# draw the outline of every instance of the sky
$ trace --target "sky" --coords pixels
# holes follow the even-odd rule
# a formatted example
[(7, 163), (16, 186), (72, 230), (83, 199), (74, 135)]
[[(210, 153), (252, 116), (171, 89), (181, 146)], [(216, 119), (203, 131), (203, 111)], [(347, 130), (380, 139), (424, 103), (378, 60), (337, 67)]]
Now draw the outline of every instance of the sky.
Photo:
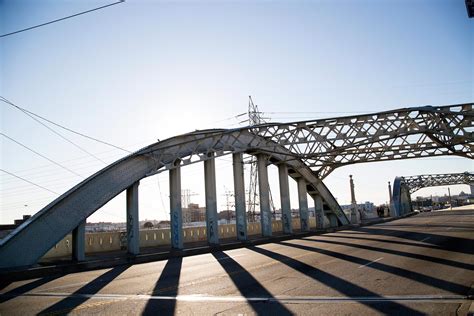
[[(474, 102), (474, 19), (468, 19), (464, 0), (257, 1), (160, 1), (128, 0), (123, 3), (31, 30), (0, 38), (0, 95), (20, 106), (67, 127), (129, 150), (135, 150), (162, 139), (198, 129), (239, 127), (243, 118), (235, 116), (247, 111), (249, 94), (270, 122), (281, 122), (360, 114), (412, 106), (456, 104)], [(33, 153), (4, 137), (0, 137), (0, 167), (60, 195), (87, 177), (123, 156), (127, 153), (53, 127), (56, 131), (80, 147), (74, 146), (13, 107), (0, 102), (1, 132), (65, 167), (69, 171)], [(439, 173), (454, 173), (474, 170), (472, 160), (449, 156), (351, 165), (337, 169), (323, 180), (341, 204), (350, 204), (349, 174), (354, 177), (357, 202), (371, 201), (377, 204), (388, 201), (387, 183), (397, 176)], [(0, 33), (5, 34), (108, 4), (115, 1), (66, 1), (0, 0)], [(58, 195), (27, 183), (3, 172), (0, 176), (0, 223), (10, 223), (23, 214), (34, 214)], [(140, 182), (140, 219), (165, 219), (169, 217), (168, 173), (164, 172)], [(204, 204), (204, 184), (202, 163), (182, 168), (182, 189), (190, 189), (192, 202)], [(231, 156), (227, 156), (216, 160), (218, 209), (226, 209), (226, 192), (233, 189)], [(91, 216), (88, 221), (125, 221), (125, 197), (121, 194)], [(275, 206), (279, 208), (277, 167), (270, 166), (269, 175)], [(447, 195), (447, 186), (421, 189), (416, 195)], [(296, 183), (290, 181), (292, 207), (297, 208)], [(451, 186), (451, 194), (470, 191), (467, 185)]]

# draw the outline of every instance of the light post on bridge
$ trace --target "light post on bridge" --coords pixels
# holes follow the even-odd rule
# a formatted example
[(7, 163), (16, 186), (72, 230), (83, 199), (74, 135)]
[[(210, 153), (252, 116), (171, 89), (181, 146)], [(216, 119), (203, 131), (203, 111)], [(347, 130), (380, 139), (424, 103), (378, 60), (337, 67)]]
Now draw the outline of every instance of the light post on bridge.
[(360, 221), (360, 216), (358, 216), (357, 205), (355, 197), (354, 183), (352, 177), (352, 175), (349, 175), (350, 179), (350, 183), (351, 199), (351, 223), (354, 224), (358, 224)]

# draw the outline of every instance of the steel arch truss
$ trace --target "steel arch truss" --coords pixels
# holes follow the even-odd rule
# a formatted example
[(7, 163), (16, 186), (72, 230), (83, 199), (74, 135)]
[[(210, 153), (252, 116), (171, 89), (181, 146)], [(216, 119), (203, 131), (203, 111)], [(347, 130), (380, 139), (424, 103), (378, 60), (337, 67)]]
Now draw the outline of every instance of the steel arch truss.
[(295, 179), (304, 178), (308, 194), (320, 196), (337, 219), (340, 225), (348, 224), (349, 222), (336, 200), (327, 188), (304, 163), (296, 159), (285, 160), (290, 154), (287, 149), (276, 143), (252, 133), (247, 129), (235, 130), (210, 130), (196, 132), (174, 137), (151, 145), (113, 163), (83, 181), (56, 199), (25, 222), (9, 235), (0, 241), (0, 268), (31, 265), (35, 263), (50, 249), (65, 236), (101, 207), (116, 196), (144, 178), (165, 170), (174, 169), (178, 167), (232, 153), (243, 153), (258, 154), (260, 148), (270, 149), (272, 154), (268, 156), (268, 163), (285, 163), (288, 167), (288, 174)]
[(282, 124), (268, 124), (255, 128), (254, 132), (264, 137), (271, 139), (287, 148), (296, 158), (300, 159), (307, 165), (322, 179), (328, 175), (335, 169), (345, 165), (364, 162), (380, 161), (446, 155), (456, 155), (470, 158), (474, 157), (473, 151), (474, 147), (473, 104), (456, 105), (437, 107), (428, 106), (402, 109), (365, 115), (335, 118)]
[(321, 197), (341, 225), (349, 223), (334, 197), (321, 180), (337, 167), (356, 163), (444, 155), (456, 155), (473, 158), (473, 118), (472, 103), (454, 106), (413, 108), (356, 116), (278, 124), (267, 124), (228, 130), (205, 130), (178, 136), (148, 146), (111, 164), (83, 181), (46, 206), (0, 242), (0, 267), (24, 266), (33, 264), (45, 253), (71, 231), (83, 223), (85, 219), (117, 195), (144, 178), (163, 171), (233, 153), (267, 154), (269, 163), (288, 165), (288, 175), (296, 179), (303, 179), (308, 193), (315, 197)]
[(404, 182), (408, 187), (411, 194), (417, 191), (422, 188), (426, 187), (441, 186), (446, 185), (465, 184), (470, 185), (474, 184), (474, 173), (466, 172), (462, 173), (440, 174), (423, 175), (413, 176), (406, 176), (402, 177)]

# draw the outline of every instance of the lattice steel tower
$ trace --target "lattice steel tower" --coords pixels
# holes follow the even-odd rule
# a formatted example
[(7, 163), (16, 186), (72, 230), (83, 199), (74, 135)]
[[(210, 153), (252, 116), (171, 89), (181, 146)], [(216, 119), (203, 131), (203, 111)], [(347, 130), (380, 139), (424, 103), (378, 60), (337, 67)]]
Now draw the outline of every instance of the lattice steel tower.
[[(259, 196), (257, 188), (258, 179), (257, 164), (257, 160), (255, 156), (251, 156), (251, 158), (249, 162), (250, 166), (250, 180), (248, 192), (248, 205), (247, 209), (250, 221), (255, 221), (256, 208), (259, 204)], [(248, 125), (253, 126), (261, 124), (266, 123), (263, 118), (258, 108), (258, 105), (254, 104), (251, 96), (249, 96), (248, 115)], [(275, 209), (270, 188), (269, 186), (270, 204), (271, 210), (275, 218)]]

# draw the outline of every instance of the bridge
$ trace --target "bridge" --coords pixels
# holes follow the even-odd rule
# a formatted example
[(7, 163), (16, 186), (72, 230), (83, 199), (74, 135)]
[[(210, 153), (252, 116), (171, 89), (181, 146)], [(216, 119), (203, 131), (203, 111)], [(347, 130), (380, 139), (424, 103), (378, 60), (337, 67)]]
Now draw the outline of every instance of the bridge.
[[(448, 155), (473, 159), (474, 132), (472, 103), (437, 107), (416, 107), (363, 115), (277, 124), (268, 124), (228, 130), (218, 129), (198, 131), (154, 143), (108, 166), (70, 189), (37, 213), (0, 242), (0, 271), (24, 273), (62, 239), (72, 233), (72, 255), (77, 262), (85, 259), (85, 219), (122, 191), (126, 191), (127, 217), (126, 247), (129, 257), (137, 258), (149, 239), (138, 230), (138, 193), (140, 180), (163, 172), (169, 172), (171, 223), (168, 240), (165, 234), (160, 236), (178, 253), (190, 236), (204, 236), (212, 252), (185, 258), (171, 255), (169, 259), (140, 264), (131, 264), (112, 258), (112, 267), (72, 274), (46, 272), (41, 278), (16, 282), (0, 280), (0, 312), (14, 311), (21, 314), (112, 313), (147, 314), (196, 313), (200, 314), (221, 313), (272, 314), (285, 315), (304, 313), (402, 313), (418, 315), (441, 311), (467, 313), (471, 302), (471, 282), (474, 278), (472, 260), (474, 252), (472, 238), (474, 209), (424, 214), (369, 226), (352, 226), (323, 180), (336, 168), (358, 163)], [(192, 231), (182, 228), (181, 167), (200, 162), (204, 165), (206, 209), (206, 227)], [(217, 223), (215, 158), (232, 154), (236, 215), (236, 224), (223, 226)], [(258, 167), (261, 223), (248, 223), (246, 216), (243, 154), (256, 156)], [(267, 169), (269, 163), (278, 166), (282, 217), (281, 222), (271, 221)], [(297, 181), (300, 213), (297, 224), (290, 214), (289, 177)], [(218, 246), (223, 239), (232, 237), (241, 243), (239, 249), (227, 250)], [(411, 181), (394, 183), (394, 188), (409, 197)], [(256, 234), (266, 237), (264, 246), (247, 240)], [(313, 199), (316, 217), (309, 217), (307, 195)], [(286, 238), (270, 239), (278, 230)], [(450, 179), (472, 179), (465, 175)], [(304, 234), (296, 235), (295, 226)]]
[(171, 245), (173, 249), (183, 249), (183, 241), (180, 170), (184, 166), (199, 162), (204, 163), (206, 212), (206, 232), (209, 245), (218, 244), (215, 166), (214, 158), (232, 154), (236, 216), (236, 238), (240, 241), (247, 241), (247, 226), (243, 169), (243, 153), (257, 157), (261, 222), (261, 234), (266, 237), (272, 236), (272, 227), (268, 186), (267, 164), (278, 165), (283, 233), (292, 234), (288, 178), (293, 178), (298, 186), (300, 225), (302, 232), (309, 231), (309, 220), (307, 194), (311, 195), (315, 206), (316, 228), (322, 229), (325, 225), (342, 226), (350, 224), (337, 202), (322, 180), (337, 168), (357, 163), (448, 155), (455, 155), (472, 159), (474, 142), (472, 103), (434, 107), (429, 106), (400, 109), (363, 115), (285, 123), (273, 123), (234, 129), (215, 129), (198, 131), (170, 138), (150, 145), (111, 164), (78, 184), (47, 205), (0, 242), (0, 268), (31, 266), (66, 235), (72, 232), (73, 256), (79, 260), (84, 258), (84, 233), (85, 219), (121, 192), (126, 190), (127, 202), (127, 249), (131, 255), (139, 254), (138, 193), (140, 180), (164, 171), (169, 171), (170, 190)]
[(411, 194), (423, 188), (428, 187), (462, 184), (470, 185), (471, 194), (474, 194), (474, 174), (469, 172), (465, 172), (463, 173), (437, 174), (424, 175), (408, 176), (396, 177), (394, 181), (393, 192), (393, 199), (391, 207), (391, 216), (400, 216), (408, 213), (412, 211), (412, 208), (410, 194)]

